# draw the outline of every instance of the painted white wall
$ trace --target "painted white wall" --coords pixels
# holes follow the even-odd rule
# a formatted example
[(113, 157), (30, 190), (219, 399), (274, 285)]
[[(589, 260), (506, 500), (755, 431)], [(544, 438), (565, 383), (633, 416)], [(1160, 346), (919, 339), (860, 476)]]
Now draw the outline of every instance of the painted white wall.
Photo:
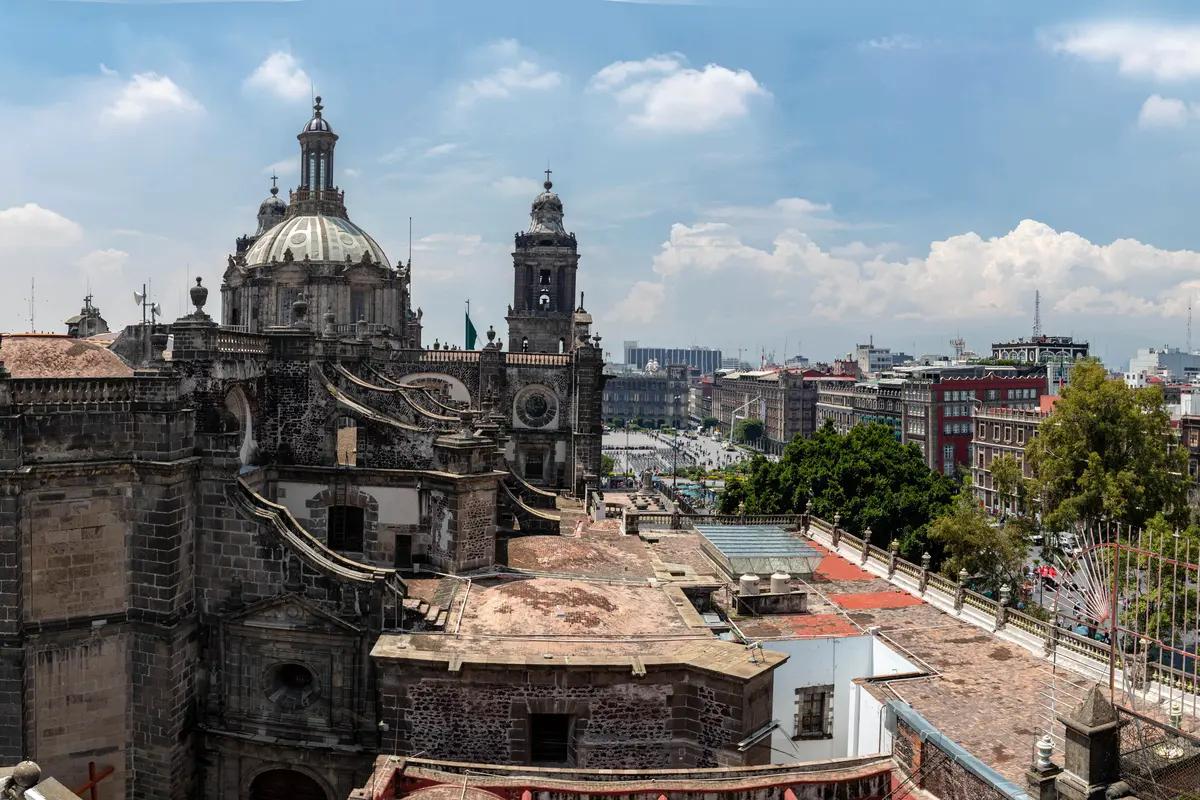
[(306, 505), (308, 501), (326, 489), (326, 484), (322, 484), (290, 481), (279, 481), (276, 486), (276, 502), (286, 507), (296, 519), (302, 521), (308, 519), (310, 512)]
[[(914, 665), (873, 635), (764, 641), (765, 648), (788, 653), (789, 660), (775, 670), (773, 682), (773, 717), (781, 724), (772, 734), (772, 762), (777, 763), (846, 757), (890, 751), (890, 739), (882, 727), (881, 704), (853, 681), (859, 678), (877, 677), (919, 671)], [(826, 685), (834, 685), (833, 738), (820, 740), (792, 740), (797, 687)]]
[(363, 487), (358, 488), (374, 497), (378, 504), (379, 523), (385, 525), (417, 525), (420, 521), (419, 491), (413, 487)]

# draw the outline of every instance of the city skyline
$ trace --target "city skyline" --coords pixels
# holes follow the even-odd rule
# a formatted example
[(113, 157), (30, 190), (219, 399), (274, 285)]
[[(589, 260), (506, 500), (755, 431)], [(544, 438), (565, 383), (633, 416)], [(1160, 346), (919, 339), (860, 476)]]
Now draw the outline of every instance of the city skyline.
[(706, 345), (756, 361), (760, 349), (826, 361), (867, 340), (915, 354), (947, 352), (958, 335), (977, 351), (1032, 330), (1033, 291), (1041, 290), (1044, 331), (1089, 340), (1094, 353), (1116, 368), (1143, 346), (1185, 343), (1188, 303), (1200, 284), (1200, 242), (1190, 224), (1199, 162), (1194, 145), (1200, 19), (1179, 4), (1108, 4), (1088, 10), (1010, 5), (1002, 19), (976, 8), (899, 10), (880, 4), (799, 12), (785, 3), (575, 3), (555, 14), (547, 4), (437, 6), (364, 3), (347, 12), (371, 24), (321, 25), (327, 7), (306, 3), (15, 3), (0, 24), (14, 43), (0, 64), (23, 79), (0, 88), (0, 117), (16, 135), (0, 205), (0, 245), (14, 288), (0, 298), (0, 330), (28, 329), (30, 278), (37, 279), (36, 328), (58, 332), (89, 290), (113, 326), (141, 319), (128, 298), (148, 281), (168, 320), (188, 311), (184, 289), (196, 275), (215, 290), (236, 236), (250, 231), (274, 173), (285, 191), (297, 183), (291, 146), (316, 91), (341, 139), (336, 176), (353, 219), (374, 232), (393, 263), (408, 256), (408, 216), (413, 216), (414, 304), (427, 312), (428, 338), (458, 343), (462, 303), (469, 297), (477, 329), (504, 328), (512, 232), (524, 228), (547, 162), (580, 245), (580, 287), (611, 352), (626, 338), (663, 346)]

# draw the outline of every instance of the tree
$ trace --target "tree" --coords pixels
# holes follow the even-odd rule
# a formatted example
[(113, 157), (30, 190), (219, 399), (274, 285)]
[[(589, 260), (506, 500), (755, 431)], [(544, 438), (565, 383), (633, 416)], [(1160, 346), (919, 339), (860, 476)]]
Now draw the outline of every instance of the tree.
[[(1163, 514), (1158, 514), (1148, 521), (1142, 534), (1134, 539), (1140, 550), (1136, 555), (1122, 557), (1116, 569), (1127, 585), (1123, 594), (1132, 600), (1123, 610), (1124, 624), (1131, 629), (1144, 631), (1147, 636), (1179, 646), (1185, 644), (1179, 637), (1181, 632), (1195, 630), (1197, 622), (1197, 605), (1196, 572), (1181, 566), (1186, 563), (1195, 563), (1200, 552), (1200, 528), (1193, 524), (1183, 529), (1174, 528)], [(1176, 641), (1170, 642), (1172, 632), (1176, 633)], [(1127, 563), (1125, 558), (1133, 558), (1132, 563)]]
[(751, 443), (757, 442), (762, 436), (765, 430), (765, 425), (761, 419), (753, 418), (748, 418), (739, 421), (734, 428), (734, 437), (742, 442)]
[(1023, 485), (1023, 476), (1021, 467), (1013, 456), (1008, 454), (1003, 454), (992, 460), (989, 469), (992, 478), (993, 486), (1004, 502), (1006, 511), (1011, 501), (1017, 501), (1017, 509), (1021, 508), (1020, 502)]
[(857, 535), (871, 527), (876, 543), (883, 545), (897, 537), (906, 556), (919, 557), (926, 547), (926, 529), (930, 521), (943, 511), (954, 497), (956, 482), (929, 470), (916, 446), (900, 444), (886, 424), (858, 424), (846, 434), (840, 434), (827, 424), (808, 439), (798, 437), (788, 444), (780, 460), (773, 464), (757, 456), (745, 466), (745, 479), (729, 481), (720, 502), (721, 513), (733, 513), (743, 501), (748, 514), (803, 513), (811, 499), (813, 514), (830, 521), (836, 513), (841, 513), (841, 527)]
[(1018, 526), (993, 524), (978, 502), (969, 483), (965, 482), (948, 510), (932, 522), (929, 531), (929, 539), (941, 545), (945, 555), (941, 568), (943, 574), (954, 577), (964, 568), (977, 585), (997, 592), (1002, 583), (1014, 586), (1023, 564), (1027, 550), (1023, 535)]
[(708, 416), (703, 419), (701, 423), (701, 428), (708, 430), (718, 427), (719, 421), (716, 417)]
[(606, 477), (612, 475), (615, 468), (615, 460), (609, 455), (602, 454), (601, 459), (601, 475)]
[(1138, 528), (1161, 511), (1174, 526), (1187, 522), (1187, 453), (1183, 447), (1170, 448), (1173, 432), (1160, 387), (1129, 388), (1122, 379), (1111, 379), (1098, 361), (1089, 359), (1074, 363), (1070, 380), (1050, 415), (1039, 427), (1039, 434), (1026, 449), (1035, 477), (1029, 487), (1031, 497), (1040, 504), (1044, 522), (1057, 531), (1077, 522), (1092, 523), (1107, 520)]

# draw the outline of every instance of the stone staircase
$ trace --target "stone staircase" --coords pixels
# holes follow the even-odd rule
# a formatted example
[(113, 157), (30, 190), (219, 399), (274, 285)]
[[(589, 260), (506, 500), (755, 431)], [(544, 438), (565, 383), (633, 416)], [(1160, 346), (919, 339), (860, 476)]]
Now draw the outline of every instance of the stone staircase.
[(416, 631), (444, 631), (449, 615), (449, 610), (439, 605), (431, 604), (423, 598), (410, 597), (402, 601), (404, 616), (404, 627), (409, 630)]

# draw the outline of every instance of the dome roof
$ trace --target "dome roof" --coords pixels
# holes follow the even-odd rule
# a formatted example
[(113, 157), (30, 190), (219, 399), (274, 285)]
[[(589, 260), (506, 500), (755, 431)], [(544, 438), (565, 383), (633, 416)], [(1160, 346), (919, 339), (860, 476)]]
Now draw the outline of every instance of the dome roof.
[(565, 235), (565, 230), (563, 226), (563, 205), (558, 195), (552, 191), (553, 183), (547, 178), (543, 185), (545, 190), (537, 196), (533, 202), (531, 209), (531, 224), (528, 233), (548, 233)]
[(248, 266), (284, 261), (284, 252), (290, 248), (294, 260), (330, 261), (343, 262), (348, 259), (354, 262), (361, 261), (364, 253), (369, 253), (371, 261), (390, 266), (387, 256), (375, 240), (363, 230), (344, 218), (319, 214), (293, 216), (284, 220), (264, 233), (246, 253), (245, 262)]
[(311, 132), (323, 132), (332, 133), (332, 129), (327, 120), (323, 118), (322, 112), (323, 106), (321, 102), (322, 98), (318, 95), (314, 100), (314, 112), (312, 117), (302, 130), (300, 134)]
[(270, 196), (261, 203), (259, 209), (259, 215), (268, 214), (277, 214), (281, 216), (286, 212), (287, 207), (287, 203), (278, 197), (278, 188), (273, 186)]

